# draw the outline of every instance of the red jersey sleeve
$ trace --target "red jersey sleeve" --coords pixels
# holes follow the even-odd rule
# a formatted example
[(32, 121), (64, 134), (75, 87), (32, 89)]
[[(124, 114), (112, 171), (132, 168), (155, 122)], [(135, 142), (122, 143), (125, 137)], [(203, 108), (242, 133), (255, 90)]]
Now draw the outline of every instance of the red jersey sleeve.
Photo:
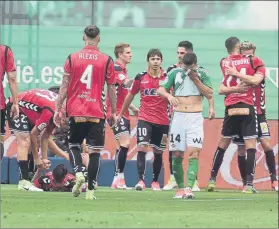
[(44, 109), (39, 119), (36, 120), (35, 125), (40, 132), (42, 131), (50, 124), (51, 120), (52, 119), (54, 114), (49, 110), (48, 109)]
[(266, 74), (266, 71), (265, 66), (263, 61), (257, 57), (253, 58), (253, 63), (255, 70), (255, 74), (262, 74), (265, 78)]
[(71, 56), (69, 55), (65, 62), (64, 67), (64, 74), (69, 75), (71, 74)]
[(114, 63), (111, 57), (110, 56), (107, 63), (106, 72), (106, 83), (109, 84), (116, 84), (116, 76), (114, 67)]
[(140, 90), (141, 77), (139, 76), (140, 75), (136, 76), (133, 82), (130, 92), (132, 95), (136, 95)]
[(9, 47), (8, 49), (7, 54), (7, 61), (6, 68), (6, 72), (11, 72), (16, 71), (15, 61), (14, 60), (14, 56), (12, 51)]

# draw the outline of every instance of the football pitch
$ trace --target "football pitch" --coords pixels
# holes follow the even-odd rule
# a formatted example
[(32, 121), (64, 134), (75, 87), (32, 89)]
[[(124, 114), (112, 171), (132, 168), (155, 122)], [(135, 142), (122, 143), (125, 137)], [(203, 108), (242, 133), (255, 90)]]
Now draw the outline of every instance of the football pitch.
[(133, 190), (112, 190), (108, 188), (99, 187), (96, 193), (97, 200), (91, 201), (86, 201), (84, 192), (80, 197), (74, 198), (71, 193), (47, 192), (28, 192), (18, 191), (16, 185), (1, 185), (1, 228), (8, 228), (78, 228), (172, 228), (212, 228), (210, 227), (219, 228), (278, 228), (278, 193), (272, 192), (262, 192), (258, 194), (244, 194), (237, 191), (221, 191), (212, 193), (202, 192), (195, 193), (195, 200), (172, 199), (174, 191), (157, 191), (147, 190), (140, 192)]

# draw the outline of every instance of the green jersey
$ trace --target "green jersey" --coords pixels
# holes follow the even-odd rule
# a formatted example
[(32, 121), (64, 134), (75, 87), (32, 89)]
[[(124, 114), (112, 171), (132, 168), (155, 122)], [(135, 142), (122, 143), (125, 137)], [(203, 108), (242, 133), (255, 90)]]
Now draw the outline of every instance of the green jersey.
[[(198, 88), (188, 75), (185, 72), (182, 68), (174, 68), (167, 74), (167, 78), (164, 80), (160, 82), (160, 85), (168, 90), (170, 90), (172, 87), (174, 91), (174, 96), (193, 96), (202, 95)], [(204, 68), (199, 66), (197, 70), (199, 79), (204, 85), (209, 87), (212, 88), (212, 86), (210, 78), (208, 75), (208, 73)]]

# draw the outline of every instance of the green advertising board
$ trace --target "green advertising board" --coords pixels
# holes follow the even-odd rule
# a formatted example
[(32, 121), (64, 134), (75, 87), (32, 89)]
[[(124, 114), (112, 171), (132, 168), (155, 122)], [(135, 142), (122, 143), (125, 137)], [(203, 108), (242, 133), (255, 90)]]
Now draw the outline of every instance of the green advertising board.
[[(222, 118), (224, 114), (223, 96), (218, 95), (218, 90), (222, 77), (219, 65), (220, 60), (227, 55), (224, 45), (225, 40), (231, 36), (238, 36), (242, 41), (249, 40), (257, 45), (256, 54), (264, 61), (267, 68), (267, 83), (266, 87), (267, 101), (267, 115), (268, 119), (278, 119), (278, 31), (268, 31), (205, 29), (150, 28), (101, 27), (101, 38), (100, 49), (114, 58), (113, 51), (115, 44), (122, 42), (130, 43), (132, 47), (133, 55), (132, 63), (128, 65), (129, 77), (133, 78), (136, 74), (145, 70), (147, 66), (146, 59), (146, 54), (150, 48), (160, 48), (164, 56), (163, 68), (165, 69), (176, 62), (176, 48), (179, 41), (184, 40), (190, 40), (194, 45), (194, 50), (198, 57), (199, 64), (206, 68), (210, 74), (214, 89), (214, 94), (216, 113), (217, 117)], [(10, 46), (14, 52), (16, 61), (19, 86), (20, 91), (27, 90), (33, 88), (47, 88), (54, 85), (59, 85), (62, 79), (64, 62), (69, 54), (82, 48), (84, 44), (82, 38), (83, 26), (55, 26), (23, 25), (2, 25), (1, 30), (1, 43)], [(7, 80), (4, 80), (5, 94), (9, 95)], [(205, 100), (205, 105), (204, 116), (207, 117), (207, 103)], [(139, 105), (139, 96), (135, 101), (135, 105)]]

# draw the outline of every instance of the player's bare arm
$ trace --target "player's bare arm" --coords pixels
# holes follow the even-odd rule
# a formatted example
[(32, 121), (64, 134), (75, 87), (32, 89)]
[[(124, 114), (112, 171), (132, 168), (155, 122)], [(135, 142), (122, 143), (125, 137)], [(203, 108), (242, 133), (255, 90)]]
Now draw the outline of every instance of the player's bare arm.
[(261, 83), (264, 78), (264, 75), (261, 73), (256, 73), (252, 78), (251, 75), (242, 74), (240, 71), (239, 73), (235, 67), (228, 67), (227, 69), (230, 75), (232, 75), (238, 78), (244, 82), (250, 85), (256, 86)]
[(195, 84), (203, 96), (204, 96), (208, 99), (211, 99), (213, 94), (213, 92), (212, 88), (209, 87), (205, 85), (200, 81), (198, 77), (198, 73), (194, 71), (192, 71), (189, 75), (191, 79)]
[(34, 158), (34, 162), (38, 167), (42, 167), (43, 163), (39, 156), (38, 149), (38, 144), (37, 139), (40, 134), (40, 132), (37, 128), (36, 125), (32, 130), (30, 134), (31, 147), (33, 156)]
[(132, 111), (136, 117), (137, 115), (138, 117), (139, 110), (134, 104), (130, 104), (129, 107), (130, 111), (131, 109)]
[(208, 117), (210, 120), (215, 118), (215, 112), (214, 105), (214, 101), (213, 97), (209, 99), (207, 99), (208, 101), (209, 106)]
[(163, 87), (159, 87), (157, 90), (157, 94), (162, 97), (168, 100), (171, 105), (173, 106), (177, 106), (179, 103), (179, 102), (175, 97), (171, 95), (167, 89)]
[(117, 102), (116, 89), (114, 84), (108, 84), (107, 87), (108, 87), (108, 91), (109, 97), (111, 104), (111, 111), (114, 115), (116, 112), (116, 104)]
[(234, 93), (240, 93), (245, 92), (247, 91), (249, 87), (246, 83), (242, 82), (236, 86), (228, 87), (226, 86), (222, 83), (219, 88), (219, 95), (226, 95)]
[(117, 118), (117, 121), (120, 121), (121, 119), (121, 118), (130, 105), (134, 98), (134, 95), (129, 92), (129, 93), (126, 97), (124, 101), (123, 105), (119, 114)]
[(50, 137), (48, 142), (48, 146), (51, 151), (56, 155), (59, 157), (61, 157), (67, 160), (69, 160), (69, 154), (64, 152), (64, 151), (60, 149), (54, 141), (52, 137)]
[(64, 74), (63, 77), (62, 84), (60, 88), (58, 98), (56, 102), (56, 111), (59, 112), (60, 112), (61, 109), (65, 99), (66, 99), (67, 94), (70, 80), (69, 75), (70, 74)]
[(14, 120), (15, 119), (19, 116), (18, 96), (18, 88), (16, 76), (16, 71), (12, 71), (14, 72), (9, 72), (7, 73), (8, 77), (8, 80), (11, 93), (13, 101), (13, 105), (11, 111), (11, 118), (12, 116)]
[(130, 88), (132, 86), (134, 79), (126, 79), (123, 84), (127, 87)]

